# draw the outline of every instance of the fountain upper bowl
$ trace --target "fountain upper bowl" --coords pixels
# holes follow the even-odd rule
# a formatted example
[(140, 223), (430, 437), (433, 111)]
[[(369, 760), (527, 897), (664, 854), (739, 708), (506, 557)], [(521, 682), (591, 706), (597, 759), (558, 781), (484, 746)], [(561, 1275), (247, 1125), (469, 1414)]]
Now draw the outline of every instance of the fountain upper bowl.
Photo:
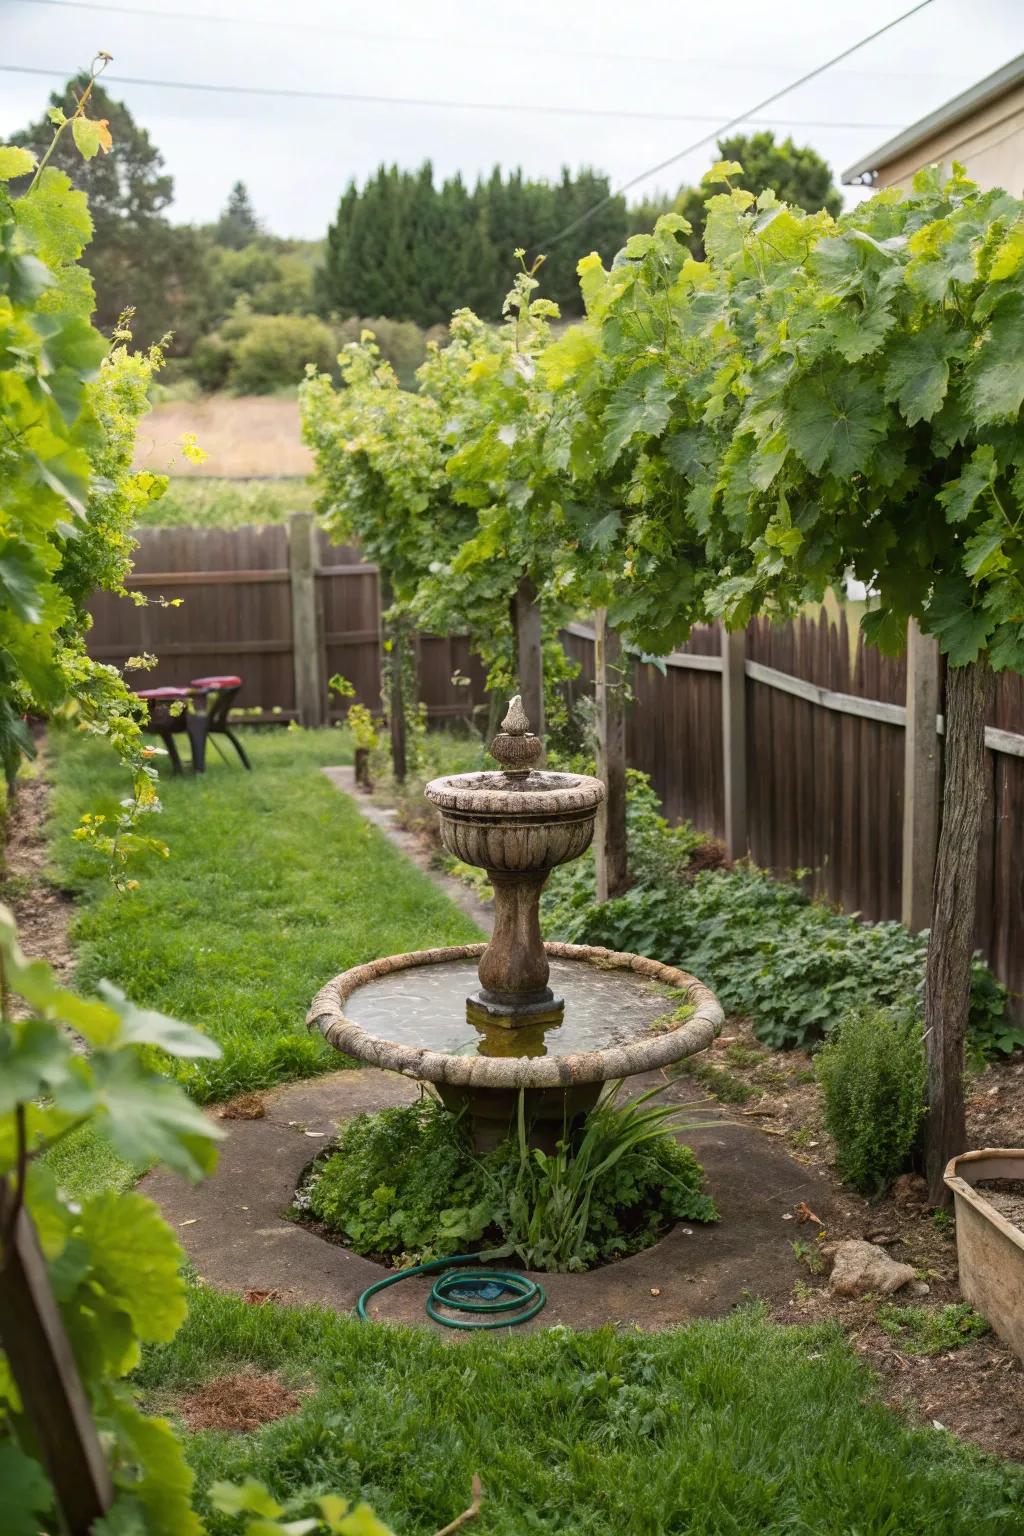
[(441, 838), (446, 849), (462, 862), (500, 873), (545, 871), (580, 856), (592, 842), (597, 808), (605, 794), (604, 784), (593, 776), (533, 771), (518, 779), (500, 770), (440, 777), (425, 785), (425, 796), (439, 809)]

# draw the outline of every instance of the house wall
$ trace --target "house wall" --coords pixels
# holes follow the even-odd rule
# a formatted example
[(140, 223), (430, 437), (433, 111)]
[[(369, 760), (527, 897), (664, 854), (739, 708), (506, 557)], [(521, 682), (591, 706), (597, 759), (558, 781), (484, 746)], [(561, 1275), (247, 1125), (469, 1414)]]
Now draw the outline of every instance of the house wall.
[(966, 118), (937, 132), (901, 156), (879, 166), (876, 185), (910, 188), (913, 176), (920, 167), (939, 162), (948, 170), (954, 160), (964, 163), (968, 175), (984, 189), (999, 186), (1018, 196), (1024, 195), (1024, 86), (1024, 81)]

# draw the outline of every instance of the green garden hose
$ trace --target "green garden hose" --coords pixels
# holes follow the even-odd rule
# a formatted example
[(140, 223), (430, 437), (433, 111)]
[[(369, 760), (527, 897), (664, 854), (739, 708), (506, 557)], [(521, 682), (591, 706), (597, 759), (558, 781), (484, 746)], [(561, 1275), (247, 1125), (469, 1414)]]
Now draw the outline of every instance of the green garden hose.
[[(522, 1324), (536, 1316), (546, 1304), (546, 1293), (541, 1285), (519, 1273), (494, 1270), (480, 1270), (470, 1274), (452, 1272), (441, 1274), (434, 1282), (426, 1302), (427, 1316), (441, 1325), (462, 1330), (491, 1329)], [(451, 1269), (455, 1265), (477, 1263), (479, 1256), (474, 1253), (447, 1257), (410, 1267), (373, 1284), (359, 1296), (356, 1315), (364, 1322), (369, 1321), (366, 1307), (369, 1300), (380, 1291), (415, 1276)], [(439, 1311), (440, 1306), (466, 1314), (484, 1314), (479, 1318), (458, 1318)]]

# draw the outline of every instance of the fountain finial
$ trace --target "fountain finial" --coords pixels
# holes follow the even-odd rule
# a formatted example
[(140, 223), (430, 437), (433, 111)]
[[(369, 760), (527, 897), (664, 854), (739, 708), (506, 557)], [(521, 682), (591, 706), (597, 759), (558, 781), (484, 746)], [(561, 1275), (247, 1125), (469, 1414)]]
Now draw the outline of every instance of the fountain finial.
[(529, 723), (519, 694), (510, 699), (506, 714), (501, 723), (501, 729), (491, 744), (490, 753), (500, 765), (508, 778), (515, 780), (525, 779), (542, 756), (543, 746), (539, 738), (530, 732)]

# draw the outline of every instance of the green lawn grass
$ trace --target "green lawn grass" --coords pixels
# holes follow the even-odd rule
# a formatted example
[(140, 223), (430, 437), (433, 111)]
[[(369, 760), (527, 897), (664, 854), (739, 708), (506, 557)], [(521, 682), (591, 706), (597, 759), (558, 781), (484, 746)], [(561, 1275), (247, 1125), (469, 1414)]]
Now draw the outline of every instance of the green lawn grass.
[[(1024, 1532), (1024, 1473), (984, 1460), (941, 1430), (909, 1427), (873, 1398), (869, 1373), (832, 1326), (779, 1328), (754, 1309), (655, 1335), (610, 1329), (580, 1335), (559, 1327), (522, 1338), (446, 1341), (427, 1331), (361, 1323), (329, 1312), (256, 1306), (201, 1288), (194, 1292), (188, 1321), (172, 1344), (149, 1352), (137, 1377), (151, 1406), (173, 1413), (176, 1395), (217, 1374), (247, 1366), (276, 1370), (287, 1385), (309, 1388), (300, 1411), (247, 1436), (207, 1431), (190, 1437), (187, 1450), (203, 1490), (216, 1478), (261, 1477), (280, 1498), (329, 1490), (367, 1499), (401, 1536), (426, 1536), (453, 1518), (469, 1501), (472, 1475), (479, 1472), (486, 1492), (479, 1536), (584, 1536), (993, 1536)], [(212, 1536), (237, 1529), (229, 1519), (210, 1515)]]
[(178, 526), (232, 528), (248, 525), (284, 523), (292, 512), (312, 510), (316, 490), (305, 478), (297, 477), (271, 481), (234, 479), (199, 475), (172, 478), (165, 495), (144, 509), (140, 527), (167, 527)]
[(254, 766), (251, 775), (209, 753), (207, 774), (162, 781), (163, 812), (148, 828), (170, 845), (169, 859), (147, 855), (133, 872), (141, 883), (134, 893), (117, 894), (90, 849), (70, 837), (82, 811), (113, 813), (125, 786), (107, 748), (68, 737), (54, 739), (53, 853), (59, 876), (80, 898), (73, 932), (80, 984), (87, 990), (106, 977), (135, 1000), (200, 1026), (223, 1046), (220, 1060), (182, 1063), (181, 1078), (201, 1103), (335, 1068), (340, 1058), (305, 1028), (304, 1015), (317, 989), (342, 969), (386, 954), (479, 938), (471, 921), (397, 851), (318, 770), (348, 755), (342, 732), (303, 733), (284, 729), (247, 735)]
[[(284, 1383), (305, 1388), (300, 1411), (249, 1435), (206, 1432), (185, 1437), (201, 1495), (216, 1478), (261, 1477), (279, 1497), (331, 1490), (368, 1499), (401, 1536), (428, 1536), (466, 1507), (475, 1471), (487, 1490), (479, 1536), (913, 1536), (1013, 1536), (1024, 1531), (1024, 1473), (983, 1459), (942, 1431), (911, 1427), (875, 1400), (869, 1374), (834, 1328), (778, 1328), (753, 1309), (657, 1334), (610, 1329), (583, 1335), (558, 1327), (521, 1338), (442, 1339), (428, 1331), (361, 1324), (328, 1311), (251, 1305), (196, 1285), (187, 1321), (172, 1344), (148, 1351), (135, 1379), (149, 1407), (174, 1414), (179, 1395), (220, 1373), (251, 1367), (277, 1371)], [(58, 876), (80, 896), (74, 933), (82, 985), (108, 976), (137, 1000), (200, 1024), (224, 1046), (222, 1062), (196, 1064), (185, 1077), (191, 1092), (204, 1101), (332, 1067), (338, 1059), (303, 1029), (307, 1001), (330, 974), (379, 954), (471, 938), (473, 925), (379, 835), (318, 771), (345, 755), (343, 734), (251, 733), (254, 774), (214, 758), (205, 779), (167, 780), (157, 829), (171, 846), (170, 860), (148, 857), (137, 870), (139, 890), (119, 896), (72, 833), (81, 811), (113, 810), (124, 787), (106, 749), (72, 738), (54, 740), (53, 852)], [(57, 1148), (50, 1165), (80, 1195), (133, 1176), (86, 1134)], [(209, 1511), (211, 1536), (237, 1532), (237, 1522)]]

